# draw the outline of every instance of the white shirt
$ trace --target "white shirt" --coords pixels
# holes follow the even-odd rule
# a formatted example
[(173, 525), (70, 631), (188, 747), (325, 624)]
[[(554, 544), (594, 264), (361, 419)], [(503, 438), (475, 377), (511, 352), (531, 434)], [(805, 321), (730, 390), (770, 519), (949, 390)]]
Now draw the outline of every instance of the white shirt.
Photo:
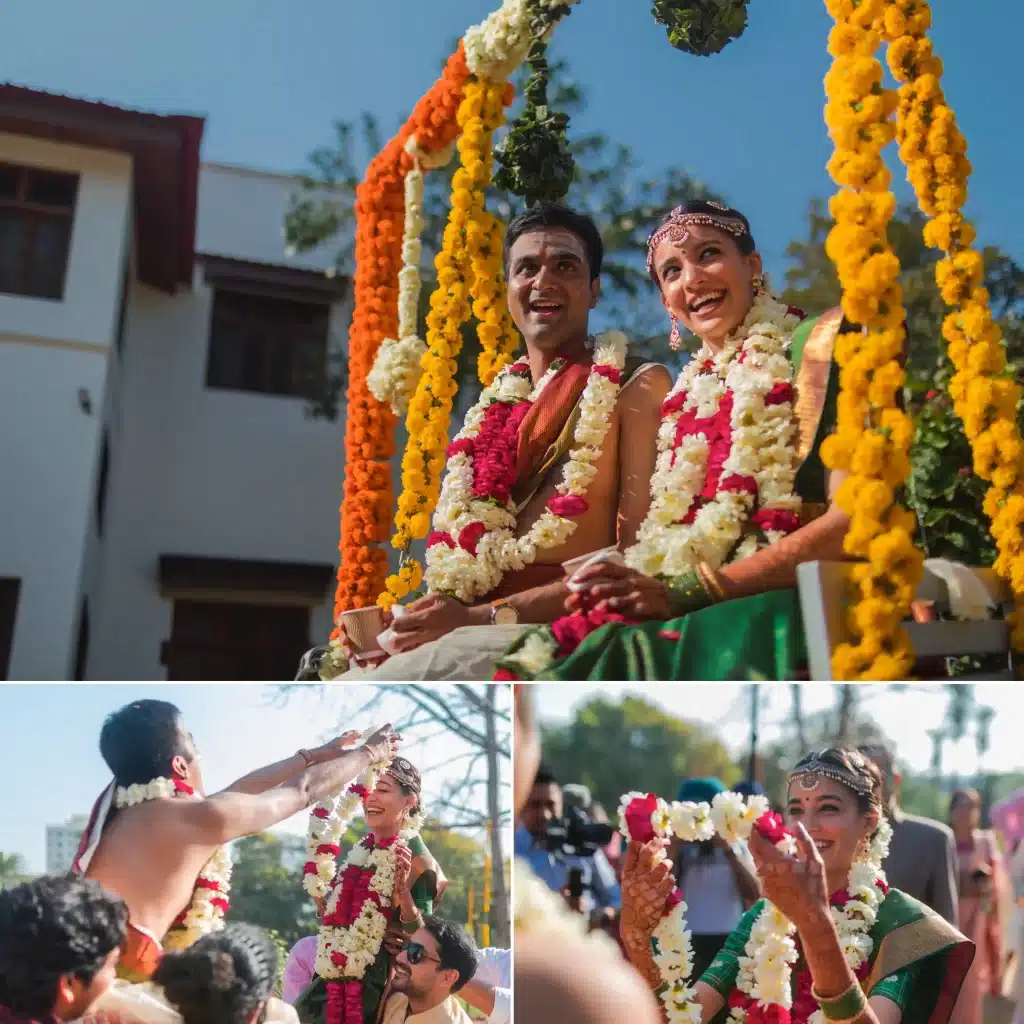
[[(731, 933), (738, 923), (745, 910), (741, 894), (726, 853), (716, 847), (710, 857), (697, 856), (697, 850), (691, 847), (680, 860), (682, 869), (680, 887), (687, 906), (687, 925), (693, 935), (723, 935)], [(737, 858), (753, 872), (754, 868), (753, 860), (745, 843), (738, 842), (732, 846)]]
[(512, 963), (511, 950), (496, 948), (485, 948), (477, 950), (478, 966), (473, 979), (493, 986), (495, 990), (495, 998), (493, 1010), (487, 1019), (489, 1024), (510, 1024), (511, 1016), (511, 989)]

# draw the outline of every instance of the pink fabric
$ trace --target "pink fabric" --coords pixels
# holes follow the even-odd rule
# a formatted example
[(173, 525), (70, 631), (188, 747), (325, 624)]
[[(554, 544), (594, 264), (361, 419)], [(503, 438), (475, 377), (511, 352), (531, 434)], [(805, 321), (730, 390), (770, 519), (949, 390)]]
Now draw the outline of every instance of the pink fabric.
[(312, 982), (315, 972), (315, 964), (318, 940), (316, 936), (309, 936), (298, 941), (289, 953), (283, 977), (282, 992), (282, 1000), (289, 1004), (294, 1004), (304, 989)]

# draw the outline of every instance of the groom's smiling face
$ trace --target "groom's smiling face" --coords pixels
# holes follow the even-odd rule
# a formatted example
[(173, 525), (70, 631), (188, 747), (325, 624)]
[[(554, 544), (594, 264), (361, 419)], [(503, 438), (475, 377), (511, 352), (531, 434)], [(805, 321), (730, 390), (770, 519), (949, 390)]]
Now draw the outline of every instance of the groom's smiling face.
[(600, 290), (598, 280), (592, 281), (587, 250), (583, 239), (566, 228), (552, 226), (524, 233), (515, 240), (508, 253), (508, 305), (514, 321), (528, 343), (545, 351), (555, 351), (567, 342), (587, 337), (590, 310), (596, 305)]

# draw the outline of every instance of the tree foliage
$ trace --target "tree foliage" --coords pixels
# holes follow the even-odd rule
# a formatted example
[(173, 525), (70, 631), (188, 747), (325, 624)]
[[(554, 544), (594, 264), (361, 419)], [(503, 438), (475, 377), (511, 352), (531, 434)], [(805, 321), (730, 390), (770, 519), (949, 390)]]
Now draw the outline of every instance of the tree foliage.
[(739, 771), (732, 764), (728, 750), (703, 725), (680, 720), (640, 697), (626, 695), (618, 704), (596, 696), (577, 709), (572, 723), (542, 730), (543, 760), (562, 783), (584, 783), (611, 816), (615, 813), (622, 793), (633, 789), (653, 792), (673, 800), (682, 781), (689, 776), (718, 776), (728, 784), (739, 779)]

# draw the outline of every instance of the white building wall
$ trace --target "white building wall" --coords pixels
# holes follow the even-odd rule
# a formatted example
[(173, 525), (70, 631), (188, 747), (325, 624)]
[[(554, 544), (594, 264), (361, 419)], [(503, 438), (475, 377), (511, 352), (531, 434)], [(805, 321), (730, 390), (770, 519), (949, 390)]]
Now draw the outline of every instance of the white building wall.
[[(95, 680), (150, 680), (167, 678), (160, 660), (161, 643), (170, 637), (171, 605), (157, 593), (158, 558), (163, 554), (334, 564), (337, 560), (338, 512), (343, 471), (343, 424), (310, 420), (304, 399), (205, 388), (209, 327), (213, 296), (197, 266), (193, 290), (170, 297), (138, 285), (132, 293), (122, 367), (119, 444), (111, 466), (100, 597), (92, 613), (92, 637), (88, 676)], [(287, 260), (280, 226), (293, 179), (206, 166), (201, 169), (197, 251), (259, 262), (310, 266), (310, 260)], [(345, 302), (332, 313), (332, 346), (344, 346), (351, 309)], [(326, 638), (332, 624), (328, 599), (312, 618), (312, 639)]]
[[(67, 679), (74, 641), (85, 541), (92, 514), (102, 412), (105, 407), (109, 350), (116, 328), (121, 269), (131, 200), (132, 166), (127, 155), (0, 133), (0, 158), (10, 162), (81, 173), (63, 302), (0, 295), (0, 477), (5, 481), (0, 500), (0, 575), (21, 577), (22, 583), (9, 672), (11, 680)], [(87, 394), (93, 410), (89, 415), (80, 407), (79, 392)]]

